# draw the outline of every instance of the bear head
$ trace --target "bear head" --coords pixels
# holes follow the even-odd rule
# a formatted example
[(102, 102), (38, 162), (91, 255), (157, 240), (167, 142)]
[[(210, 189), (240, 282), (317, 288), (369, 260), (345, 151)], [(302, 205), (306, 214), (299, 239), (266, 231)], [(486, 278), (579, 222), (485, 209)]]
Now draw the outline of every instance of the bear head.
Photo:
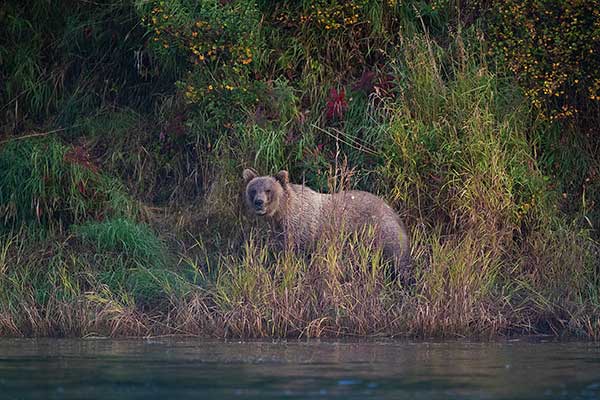
[(243, 178), (246, 185), (245, 194), (246, 205), (250, 211), (259, 216), (267, 216), (271, 217), (279, 210), (282, 199), (289, 183), (289, 179), (288, 172), (284, 170), (280, 171), (274, 176), (258, 176), (256, 172), (250, 169), (243, 170)]

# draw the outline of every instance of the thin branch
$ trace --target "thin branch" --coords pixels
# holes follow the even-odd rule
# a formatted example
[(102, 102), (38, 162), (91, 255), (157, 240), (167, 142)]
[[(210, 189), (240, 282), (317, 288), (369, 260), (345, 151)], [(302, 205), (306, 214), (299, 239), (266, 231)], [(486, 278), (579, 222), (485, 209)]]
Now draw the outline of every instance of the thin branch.
[(57, 128), (59, 129), (51, 130), (52, 131), (34, 133), (26, 135), (15, 137), (10, 138), (0, 141), (0, 145), (13, 141), (21, 140), (30, 138), (35, 137), (41, 137), (46, 136), (69, 129), (70, 128)]
[[(362, 151), (368, 154), (375, 156), (382, 156), (374, 150), (365, 145), (365, 144), (354, 138), (349, 137), (343, 132), (334, 128), (330, 128), (335, 131), (338, 135), (333, 134), (327, 130), (322, 128), (315, 124), (311, 124), (312, 127), (316, 129), (329, 135), (335, 139), (359, 151)], [(339, 134), (343, 134), (343, 138), (339, 138)]]

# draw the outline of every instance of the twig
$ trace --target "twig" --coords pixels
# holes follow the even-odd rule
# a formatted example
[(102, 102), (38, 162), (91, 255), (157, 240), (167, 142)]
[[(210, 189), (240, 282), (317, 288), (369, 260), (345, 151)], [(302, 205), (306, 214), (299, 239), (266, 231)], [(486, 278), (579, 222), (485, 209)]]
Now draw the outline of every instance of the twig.
[(69, 128), (57, 128), (59, 129), (51, 130), (51, 131), (35, 133), (16, 137), (9, 138), (4, 140), (0, 141), (0, 145), (13, 141), (21, 140), (29, 138), (36, 137), (48, 136), (48, 135), (67, 130)]
[[(322, 128), (315, 124), (311, 124), (312, 127), (316, 129), (329, 135), (335, 139), (357, 150), (362, 151), (368, 154), (375, 156), (382, 156), (374, 150), (368, 147), (356, 139), (348, 137), (341, 131), (334, 128), (330, 128), (335, 131), (338, 135), (333, 134), (327, 130)], [(339, 137), (339, 133), (341, 133), (345, 136), (344, 139)]]

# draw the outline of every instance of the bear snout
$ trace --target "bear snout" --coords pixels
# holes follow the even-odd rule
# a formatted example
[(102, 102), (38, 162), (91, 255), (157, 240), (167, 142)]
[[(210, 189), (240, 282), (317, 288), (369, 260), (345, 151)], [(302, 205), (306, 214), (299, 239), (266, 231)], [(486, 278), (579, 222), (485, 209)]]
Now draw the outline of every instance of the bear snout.
[(263, 199), (257, 198), (254, 201), (254, 205), (256, 214), (261, 215), (265, 214), (266, 212), (265, 206), (265, 202)]

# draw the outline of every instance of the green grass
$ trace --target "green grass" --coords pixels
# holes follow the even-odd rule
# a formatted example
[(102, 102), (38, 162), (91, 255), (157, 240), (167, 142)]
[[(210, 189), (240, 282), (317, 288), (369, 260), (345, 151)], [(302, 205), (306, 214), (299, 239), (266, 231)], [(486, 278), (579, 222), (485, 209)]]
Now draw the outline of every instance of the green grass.
[(22, 140), (12, 140), (0, 147), (0, 168), (3, 172), (0, 177), (0, 217), (5, 227), (17, 227), (21, 224), (30, 224), (62, 230), (71, 224), (106, 215), (132, 215), (136, 213), (136, 207), (117, 180), (101, 174), (83, 146), (69, 146), (51, 138), (34, 138)]
[(144, 260), (148, 263), (156, 267), (165, 267), (167, 260), (165, 259), (166, 247), (147, 226), (141, 225), (126, 219), (116, 219), (106, 220), (102, 222), (90, 222), (80, 225), (72, 227), (72, 231), (76, 237), (80, 238), (84, 241), (94, 245), (97, 250), (118, 253), (122, 252), (139, 260)]

